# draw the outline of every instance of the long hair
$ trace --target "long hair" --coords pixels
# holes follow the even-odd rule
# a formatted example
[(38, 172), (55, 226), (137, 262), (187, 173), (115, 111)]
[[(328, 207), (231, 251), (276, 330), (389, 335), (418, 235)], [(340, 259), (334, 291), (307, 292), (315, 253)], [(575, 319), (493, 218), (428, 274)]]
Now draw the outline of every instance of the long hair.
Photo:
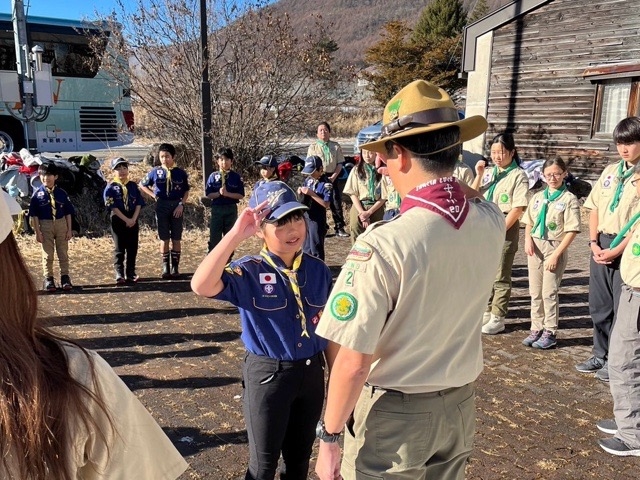
[(70, 376), (67, 359), (60, 342), (74, 343), (52, 333), (40, 324), (37, 315), (38, 305), (35, 285), (20, 253), (13, 234), (9, 233), (8, 237), (0, 244), (0, 256), (2, 263), (0, 270), (0, 289), (2, 296), (0, 303), (0, 453), (2, 460), (0, 471), (14, 472), (22, 479), (45, 480), (74, 480), (77, 472), (69, 471), (69, 460), (73, 449), (74, 429), (83, 426), (92, 431), (104, 440), (106, 436), (91, 417), (89, 406), (92, 401), (106, 414), (112, 429), (113, 421), (100, 396), (92, 361), (87, 351), (78, 346), (86, 354), (93, 380), (93, 392)]
[[(358, 178), (364, 181), (365, 180), (367, 175), (365, 169), (365, 162), (364, 158), (361, 158), (359, 162), (357, 163), (356, 167), (356, 171)], [(374, 169), (375, 182), (377, 183), (381, 180), (382, 176), (381, 174), (377, 172), (377, 168), (375, 171)], [(375, 156), (374, 159), (374, 164), (373, 164), (375, 167)]]
[(504, 132), (495, 136), (490, 143), (490, 147), (495, 144), (501, 144), (504, 149), (508, 151), (513, 152), (513, 162), (514, 160), (519, 167), (522, 161), (518, 154), (515, 144), (515, 141), (512, 133), (508, 132)]

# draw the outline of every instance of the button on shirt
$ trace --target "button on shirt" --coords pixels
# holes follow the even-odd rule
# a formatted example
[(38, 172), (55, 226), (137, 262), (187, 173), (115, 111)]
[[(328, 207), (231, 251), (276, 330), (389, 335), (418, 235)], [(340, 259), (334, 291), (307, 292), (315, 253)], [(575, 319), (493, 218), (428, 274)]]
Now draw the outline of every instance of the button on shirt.
[(119, 182), (111, 182), (106, 188), (103, 195), (105, 205), (110, 213), (115, 207), (127, 216), (134, 213), (137, 206), (144, 207), (145, 203), (135, 182), (129, 180), (126, 184), (128, 203), (125, 209), (125, 205), (122, 186)]
[[(314, 192), (325, 202), (329, 202), (331, 198), (333, 187), (327, 176), (323, 173), (318, 180), (311, 177), (306, 177), (302, 185), (309, 188)], [(310, 219), (317, 222), (322, 222), (326, 221), (326, 208), (321, 205), (308, 195), (305, 195), (302, 201), (309, 209), (308, 214)]]
[(189, 191), (190, 187), (188, 183), (188, 174), (183, 170), (177, 167), (171, 168), (171, 187), (168, 193), (166, 188), (167, 180), (167, 171), (161, 167), (156, 167), (148, 173), (142, 181), (141, 184), (146, 187), (152, 188), (153, 192), (157, 199), (162, 200), (181, 200), (184, 196), (185, 192)]
[[(309, 358), (325, 350), (328, 342), (315, 334), (315, 329), (326, 303), (330, 291), (332, 278), (329, 268), (320, 259), (304, 254), (298, 272), (298, 280), (310, 338), (303, 336), (298, 306), (286, 276), (273, 268), (259, 256), (247, 256), (230, 263), (224, 271), (222, 278), (225, 287), (214, 299), (227, 301), (238, 307), (242, 326), (242, 340), (247, 350), (254, 354), (287, 361), (298, 360)], [(285, 266), (278, 257), (272, 256), (275, 264)]]
[[(41, 185), (34, 193), (31, 200), (29, 208), (29, 216), (37, 218), (40, 220), (53, 220), (50, 195), (45, 185)], [(66, 192), (58, 187), (53, 188), (53, 194), (56, 206), (56, 219), (64, 218), (65, 216), (74, 214), (75, 210)]]
[[(241, 194), (244, 198), (245, 193), (244, 184), (241, 177), (237, 172), (231, 170), (225, 173), (225, 181), (226, 191), (229, 193)], [(222, 175), (220, 171), (214, 171), (209, 177), (206, 183), (205, 194), (218, 193), (222, 187)], [(225, 205), (238, 204), (240, 200), (223, 196), (217, 198), (211, 200), (211, 205)]]

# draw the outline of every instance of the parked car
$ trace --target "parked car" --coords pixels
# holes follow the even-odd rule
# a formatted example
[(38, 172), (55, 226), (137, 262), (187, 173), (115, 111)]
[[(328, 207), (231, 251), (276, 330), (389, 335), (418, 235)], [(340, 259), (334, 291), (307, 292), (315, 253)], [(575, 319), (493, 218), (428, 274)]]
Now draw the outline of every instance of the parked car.
[[(380, 136), (382, 128), (382, 120), (380, 120), (375, 123), (366, 127), (359, 131), (356, 137), (354, 144), (354, 154), (359, 154), (361, 145), (368, 142), (376, 139)], [(460, 120), (464, 119), (465, 115), (464, 111), (458, 109), (458, 116)]]

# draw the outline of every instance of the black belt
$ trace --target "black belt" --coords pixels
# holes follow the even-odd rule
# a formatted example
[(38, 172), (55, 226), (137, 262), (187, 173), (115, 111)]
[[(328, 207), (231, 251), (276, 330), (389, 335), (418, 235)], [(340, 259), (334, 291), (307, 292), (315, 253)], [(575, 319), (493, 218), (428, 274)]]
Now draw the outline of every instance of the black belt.
[(269, 364), (273, 364), (276, 368), (277, 371), (280, 366), (287, 367), (303, 367), (308, 366), (319, 361), (324, 362), (323, 352), (321, 352), (311, 357), (305, 359), (295, 360), (282, 360), (255, 354), (247, 351), (247, 355), (256, 358), (260, 359), (260, 361)]
[(616, 234), (608, 234), (600, 232), (599, 231), (599, 235), (604, 237), (613, 239), (614, 238), (618, 235)]

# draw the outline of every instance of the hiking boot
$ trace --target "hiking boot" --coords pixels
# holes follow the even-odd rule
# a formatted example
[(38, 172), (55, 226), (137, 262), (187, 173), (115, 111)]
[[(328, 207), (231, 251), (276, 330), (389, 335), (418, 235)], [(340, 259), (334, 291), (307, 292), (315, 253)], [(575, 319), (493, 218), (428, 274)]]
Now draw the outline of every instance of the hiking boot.
[(48, 292), (54, 292), (58, 289), (57, 288), (55, 284), (54, 277), (46, 277), (44, 281), (44, 290)]
[(599, 380), (606, 382), (609, 382), (609, 378), (608, 363), (606, 360), (602, 368), (595, 373), (595, 377)]
[(619, 456), (640, 456), (640, 448), (636, 447), (631, 447), (629, 446), (621, 440), (615, 437), (610, 438), (602, 439), (598, 441), (599, 446), (608, 453)]
[(482, 319), (482, 326), (486, 325), (491, 319), (491, 313), (489, 312), (484, 312)]
[(171, 253), (167, 252), (162, 254), (162, 272), (161, 277), (164, 279), (168, 279), (171, 277), (170, 268), (170, 254)]
[(123, 285), (126, 281), (124, 277), (122, 276), (117, 276), (116, 279), (116, 284), (119, 285)]
[(177, 251), (171, 251), (171, 277), (175, 278), (179, 276), (179, 264), (180, 260), (181, 252)]
[(139, 279), (139, 277), (135, 272), (131, 274), (129, 274), (127, 275), (126, 280), (127, 282), (132, 283), (137, 283)]
[(529, 336), (525, 338), (522, 342), (522, 344), (528, 347), (532, 347), (533, 343), (539, 340), (543, 333), (543, 331), (541, 330), (531, 330)]
[(72, 289), (73, 287), (69, 275), (62, 275), (61, 278), (61, 284), (62, 288), (64, 291), (68, 291)]
[(482, 327), (482, 334), (494, 335), (501, 332), (505, 330), (504, 317), (500, 317), (492, 314), (491, 315), (490, 321)]
[(617, 425), (615, 419), (605, 419), (597, 422), (596, 427), (602, 432), (607, 434), (614, 435), (617, 433)]
[(557, 345), (556, 336), (555, 334), (548, 330), (544, 330), (541, 336), (537, 341), (533, 342), (532, 347), (539, 349), (548, 349), (553, 347)]
[(599, 358), (594, 356), (592, 356), (586, 361), (576, 365), (575, 367), (579, 372), (586, 373), (592, 373), (597, 371), (601, 369), (605, 364), (605, 360)]
[(340, 228), (341, 229), (336, 229), (336, 236), (344, 238), (349, 237), (349, 234), (346, 233), (344, 229)]

